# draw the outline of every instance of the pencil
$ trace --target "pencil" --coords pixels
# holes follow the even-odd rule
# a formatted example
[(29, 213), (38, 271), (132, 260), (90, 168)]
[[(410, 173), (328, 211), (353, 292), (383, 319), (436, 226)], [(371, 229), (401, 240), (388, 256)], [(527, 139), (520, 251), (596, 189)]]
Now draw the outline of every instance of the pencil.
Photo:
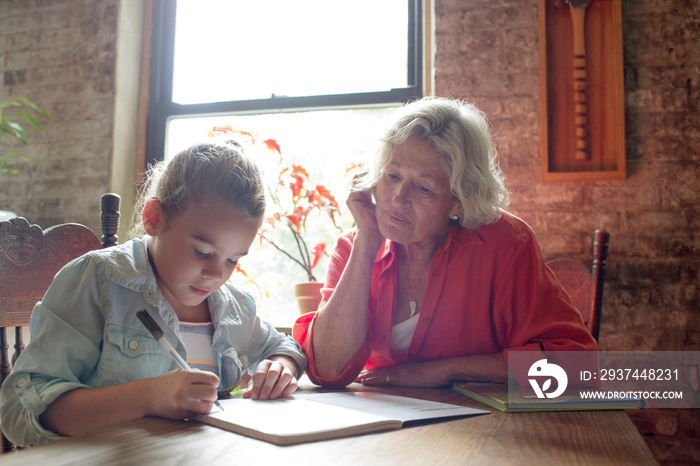
[[(176, 351), (168, 341), (164, 337), (164, 333), (160, 327), (145, 309), (137, 312), (137, 316), (143, 324), (175, 361), (182, 370), (191, 370), (190, 366), (187, 363)], [(217, 399), (214, 403), (217, 407), (223, 410), (222, 406)]]

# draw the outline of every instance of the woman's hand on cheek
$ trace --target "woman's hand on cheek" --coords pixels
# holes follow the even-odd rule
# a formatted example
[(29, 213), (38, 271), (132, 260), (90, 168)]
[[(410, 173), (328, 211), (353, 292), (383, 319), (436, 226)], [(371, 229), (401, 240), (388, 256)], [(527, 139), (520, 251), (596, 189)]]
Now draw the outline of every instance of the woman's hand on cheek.
[(217, 399), (218, 392), (219, 378), (211, 372), (197, 371), (176, 370), (151, 379), (149, 395), (150, 403), (150, 408), (147, 414), (172, 419), (183, 419), (196, 414), (210, 414), (213, 404)]
[(352, 215), (358, 232), (358, 238), (366, 238), (366, 240), (376, 245), (377, 250), (385, 240), (379, 229), (376, 216), (376, 206), (373, 201), (371, 193), (366, 191), (362, 192), (351, 192), (347, 200), (346, 204)]
[(256, 400), (262, 400), (275, 399), (291, 395), (298, 387), (297, 381), (291, 368), (289, 363), (285, 364), (282, 360), (276, 360), (266, 359), (258, 365), (252, 377), (252, 386), (250, 383), (248, 389), (243, 395), (244, 398), (250, 398)]
[(372, 224), (376, 224), (376, 206), (373, 201), (371, 193), (367, 191), (359, 191), (355, 192), (351, 192), (346, 203), (354, 218), (356, 224), (372, 226)]

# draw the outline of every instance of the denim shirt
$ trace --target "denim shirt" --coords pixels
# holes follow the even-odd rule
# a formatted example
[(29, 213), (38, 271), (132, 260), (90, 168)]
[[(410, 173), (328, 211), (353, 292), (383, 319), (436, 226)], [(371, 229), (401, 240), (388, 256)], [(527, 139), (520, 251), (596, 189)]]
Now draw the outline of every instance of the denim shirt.
[[(18, 445), (38, 444), (62, 437), (42, 427), (38, 419), (49, 404), (62, 394), (73, 389), (103, 387), (161, 375), (177, 368), (175, 362), (137, 318), (136, 312), (146, 308), (165, 332), (165, 337), (183, 358), (187, 358), (186, 350), (180, 334), (178, 318), (158, 287), (147, 253), (147, 238), (132, 240), (121, 245), (91, 252), (69, 263), (57, 274), (43, 299), (34, 308), (30, 323), (31, 341), (17, 361), (11, 374), (3, 384), (0, 396), (0, 417), (4, 434)], [(274, 355), (287, 355), (295, 361), (301, 371), (305, 370), (306, 360), (298, 344), (258, 317), (252, 297), (227, 283), (207, 298), (214, 328), (213, 347), (218, 354), (219, 364), (220, 390), (229, 390), (237, 386), (244, 372), (255, 367), (260, 361)]]

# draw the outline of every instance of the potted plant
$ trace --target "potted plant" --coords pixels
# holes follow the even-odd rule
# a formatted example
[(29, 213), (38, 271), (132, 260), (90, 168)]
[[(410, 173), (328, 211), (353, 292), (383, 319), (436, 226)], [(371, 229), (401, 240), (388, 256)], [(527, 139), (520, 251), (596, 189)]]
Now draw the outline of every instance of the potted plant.
[[(320, 300), (320, 290), (322, 284), (313, 272), (319, 262), (327, 253), (326, 243), (322, 242), (311, 243), (307, 237), (306, 224), (311, 215), (323, 216), (330, 220), (335, 228), (341, 231), (336, 222), (336, 216), (341, 214), (336, 199), (326, 187), (312, 182), (308, 172), (302, 165), (293, 163), (282, 156), (282, 150), (275, 139), (263, 139), (249, 132), (235, 130), (229, 125), (211, 129), (209, 137), (229, 138), (243, 144), (249, 152), (262, 147), (266, 153), (274, 155), (278, 163), (274, 164), (276, 182), (267, 185), (270, 212), (266, 217), (258, 234), (260, 241), (265, 242), (303, 269), (309, 281), (295, 284), (295, 294), (302, 313), (316, 309)], [(291, 246), (284, 246), (281, 240), (284, 234), (292, 237)], [(246, 274), (239, 267), (238, 272)]]
[[(21, 96), (16, 96), (4, 102), (0, 103), (0, 139), (4, 134), (8, 134), (16, 139), (26, 147), (30, 146), (25, 135), (25, 130), (21, 123), (22, 120), (28, 123), (38, 131), (43, 132), (42, 126), (31, 116), (20, 109), (25, 106), (34, 111), (45, 118), (50, 120), (49, 116), (46, 112), (26, 98)], [(13, 161), (17, 158), (29, 162), (33, 161), (22, 153), (10, 152), (0, 156), (0, 173), (16, 173), (19, 171), (11, 166)]]
[[(51, 120), (46, 112), (26, 98), (21, 96), (17, 96), (11, 98), (4, 102), (0, 103), (0, 139), (4, 134), (8, 134), (22, 143), (25, 147), (29, 146), (22, 123), (24, 122), (28, 123), (38, 131), (43, 132), (42, 126), (31, 116), (22, 109), (22, 107), (27, 107), (45, 118)], [(0, 155), (0, 173), (16, 173), (19, 171), (13, 166), (13, 162), (18, 159), (27, 162), (33, 162), (30, 158), (22, 154), (15, 152), (9, 152), (4, 154)], [(0, 210), (0, 222), (17, 216), (12, 211)]]

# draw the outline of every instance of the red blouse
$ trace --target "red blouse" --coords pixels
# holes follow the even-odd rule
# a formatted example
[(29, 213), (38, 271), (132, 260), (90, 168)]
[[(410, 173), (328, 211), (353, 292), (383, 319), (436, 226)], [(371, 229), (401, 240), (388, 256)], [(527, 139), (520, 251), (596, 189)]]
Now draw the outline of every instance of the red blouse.
[[(390, 338), (396, 301), (397, 273), (396, 245), (388, 239), (377, 255), (373, 269), (368, 314), (368, 332), (364, 344), (338, 376), (332, 379), (319, 377), (316, 370), (312, 341), (315, 312), (300, 316), (294, 324), (293, 336), (301, 345), (308, 359), (308, 375), (314, 383), (326, 386), (344, 386), (354, 381), (362, 368), (387, 367), (406, 362), (432, 360), (459, 356), (502, 352), (507, 362), (509, 351), (532, 351), (532, 362), (546, 357), (543, 352), (597, 350), (597, 344), (586, 328), (580, 315), (544, 261), (534, 233), (524, 221), (505, 212), (500, 220), (474, 231), (456, 226), (452, 227), (445, 242), (433, 257), (429, 280), (418, 323), (407, 353), (390, 351)], [(321, 307), (329, 300), (349, 258), (355, 235), (354, 231), (340, 236), (330, 259), (322, 296)], [(521, 384), (527, 385), (527, 368), (513, 372)]]

